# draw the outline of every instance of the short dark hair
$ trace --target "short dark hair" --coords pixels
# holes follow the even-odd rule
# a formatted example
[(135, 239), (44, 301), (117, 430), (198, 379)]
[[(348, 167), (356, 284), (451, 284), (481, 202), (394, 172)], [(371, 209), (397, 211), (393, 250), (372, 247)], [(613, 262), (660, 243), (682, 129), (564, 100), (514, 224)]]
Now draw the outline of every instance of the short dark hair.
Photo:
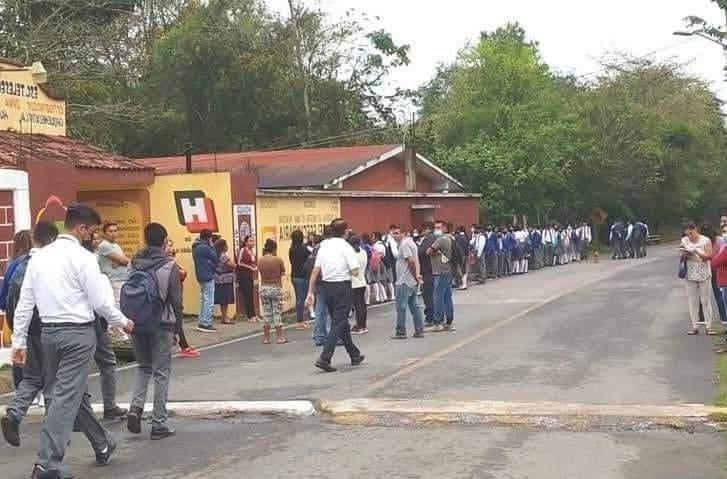
[(114, 222), (107, 222), (103, 224), (102, 230), (104, 234), (107, 233), (107, 230), (112, 227), (118, 227), (118, 224)]
[(199, 238), (204, 241), (208, 241), (212, 238), (213, 234), (212, 230), (207, 229), (203, 229), (200, 233)]
[(430, 221), (428, 221), (423, 223), (422, 228), (425, 230), (432, 230), (434, 227), (434, 223)]
[(395, 229), (397, 229), (400, 227), (397, 225), (392, 223), (391, 225), (390, 223), (389, 230)]
[(153, 222), (146, 225), (144, 229), (144, 235), (145, 243), (149, 246), (162, 248), (164, 245), (164, 243), (168, 236), (167, 231), (164, 226), (158, 223)]
[(45, 246), (49, 244), (55, 240), (59, 233), (58, 229), (53, 223), (46, 221), (39, 221), (36, 225), (32, 233), (32, 238), (34, 242), (41, 247)]
[(348, 223), (341, 218), (337, 218), (332, 221), (330, 226), (331, 232), (331, 236), (340, 238), (345, 236), (346, 232), (348, 229)]
[(268, 254), (275, 254), (277, 251), (277, 243), (274, 239), (268, 238), (265, 243), (263, 249), (263, 255)]
[(323, 235), (324, 239), (330, 238), (332, 234), (331, 231), (331, 227), (330, 225), (326, 225), (323, 229)]
[(101, 218), (97, 211), (87, 205), (81, 204), (76, 204), (68, 207), (66, 213), (64, 225), (66, 229), (71, 229), (79, 225), (96, 226), (100, 225), (102, 223)]
[(694, 221), (685, 221), (682, 228), (684, 230), (688, 230), (697, 229), (697, 227)]

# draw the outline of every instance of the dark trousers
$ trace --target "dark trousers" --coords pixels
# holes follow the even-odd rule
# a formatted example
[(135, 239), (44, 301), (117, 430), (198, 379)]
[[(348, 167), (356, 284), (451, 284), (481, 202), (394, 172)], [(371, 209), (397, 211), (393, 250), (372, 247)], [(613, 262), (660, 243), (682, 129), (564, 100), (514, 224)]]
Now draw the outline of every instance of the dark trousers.
[(190, 347), (189, 343), (187, 342), (182, 323), (176, 330), (176, 331), (178, 338), (178, 344), (181, 349), (186, 349)]
[(356, 323), (357, 328), (361, 329), (366, 328), (367, 320), (367, 307), (365, 301), (365, 296), (366, 286), (361, 288), (357, 288), (352, 290), (352, 294), (353, 308), (355, 313)]
[(342, 340), (345, 348), (351, 358), (355, 358), (360, 356), (360, 352), (353, 342), (350, 332), (350, 327), (348, 319), (352, 303), (352, 289), (350, 281), (338, 282), (330, 282), (322, 281), (320, 286), (325, 295), (327, 309), (331, 318), (331, 327), (323, 350), (320, 359), (326, 363), (330, 363), (334, 353), (338, 339)]
[(425, 273), (423, 276), (422, 295), (425, 307), (424, 309), (425, 323), (433, 323), (434, 317), (434, 301), (433, 297), (434, 291), (434, 276), (430, 273)]
[(254, 286), (252, 277), (245, 275), (241, 275), (239, 279), (239, 286), (241, 291), (246, 315), (248, 319), (256, 317), (255, 309), (254, 304)]

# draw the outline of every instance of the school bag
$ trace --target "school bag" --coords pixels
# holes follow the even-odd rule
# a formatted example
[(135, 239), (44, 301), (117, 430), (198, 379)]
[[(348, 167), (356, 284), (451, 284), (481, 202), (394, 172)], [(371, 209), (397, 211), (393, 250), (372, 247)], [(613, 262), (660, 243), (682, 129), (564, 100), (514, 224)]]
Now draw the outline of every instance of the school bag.
[(460, 266), (464, 265), (464, 256), (465, 258), (464, 252), (458, 242), (450, 235), (447, 236), (450, 238), (452, 244), (451, 251), (451, 255), (448, 259), (451, 264), (456, 266)]
[(160, 293), (156, 277), (156, 270), (151, 271), (132, 269), (127, 280), (122, 287), (120, 297), (120, 308), (123, 314), (134, 321), (134, 335), (140, 336), (153, 334), (159, 329), (164, 303)]
[(384, 264), (387, 269), (392, 267), (395, 265), (396, 259), (391, 248), (390, 243), (392, 241), (389, 236), (385, 244), (385, 255), (383, 259)]
[(372, 253), (370, 260), (369, 266), (371, 271), (375, 272), (379, 270), (380, 267), (382, 262), (382, 258), (380, 254), (374, 250)]

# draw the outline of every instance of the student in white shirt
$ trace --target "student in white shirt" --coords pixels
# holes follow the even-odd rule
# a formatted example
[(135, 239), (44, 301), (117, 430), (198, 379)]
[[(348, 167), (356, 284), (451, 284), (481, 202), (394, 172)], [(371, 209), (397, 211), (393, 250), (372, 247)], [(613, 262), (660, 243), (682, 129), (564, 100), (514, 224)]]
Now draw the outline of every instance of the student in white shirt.
[(28, 266), (15, 315), (12, 358), (15, 364), (25, 364), (27, 352), (27, 332), (34, 308), (37, 307), (42, 327), (41, 340), (45, 361), (47, 417), (41, 432), (40, 447), (33, 477), (44, 478), (65, 477), (60, 469), (75, 421), (84, 431), (92, 442), (98, 465), (107, 465), (116, 447), (114, 440), (98, 423), (96, 419), (81, 407), (86, 393), (89, 365), (95, 351), (97, 338), (94, 326), (94, 311), (106, 319), (112, 327), (118, 327), (129, 333), (133, 331), (133, 322), (125, 317), (115, 305), (113, 296), (108, 294), (108, 283), (100, 271), (96, 256), (84, 248), (81, 243), (91, 241), (101, 221), (97, 212), (84, 204), (68, 207), (65, 223), (65, 232), (53, 243), (37, 252)]
[[(330, 225), (331, 237), (322, 242), (316, 257), (314, 268), (312, 272), (306, 304), (313, 304), (316, 287), (320, 287), (325, 297), (327, 308), (331, 315), (331, 328), (321, 355), (315, 366), (327, 372), (333, 372), (338, 370), (331, 366), (331, 360), (335, 351), (337, 340), (341, 338), (354, 366), (359, 366), (363, 362), (364, 357), (352, 341), (348, 319), (352, 304), (352, 277), (358, 276), (360, 267), (358, 258), (353, 248), (344, 237), (348, 234), (348, 225), (343, 219), (336, 219)], [(321, 280), (320, 285), (316, 285), (320, 275)]]

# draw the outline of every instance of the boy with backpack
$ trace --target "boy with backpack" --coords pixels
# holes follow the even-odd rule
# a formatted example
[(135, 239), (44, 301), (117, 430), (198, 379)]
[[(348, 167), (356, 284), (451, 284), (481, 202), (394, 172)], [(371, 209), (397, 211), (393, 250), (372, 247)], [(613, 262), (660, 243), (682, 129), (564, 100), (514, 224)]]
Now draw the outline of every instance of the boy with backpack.
[(133, 257), (129, 276), (121, 291), (121, 308), (124, 313), (136, 319), (136, 327), (133, 334), (133, 346), (136, 359), (138, 363), (137, 379), (127, 419), (127, 427), (130, 432), (136, 434), (141, 433), (141, 419), (144, 408), (149, 380), (153, 375), (154, 383), (154, 393), (152, 417), (151, 440), (157, 440), (172, 436), (176, 433), (167, 423), (168, 415), (166, 407), (171, 369), (172, 345), (175, 341), (177, 332), (183, 318), (182, 286), (180, 276), (180, 270), (175, 261), (166, 254), (167, 230), (159, 223), (150, 223), (144, 228), (145, 247)]

